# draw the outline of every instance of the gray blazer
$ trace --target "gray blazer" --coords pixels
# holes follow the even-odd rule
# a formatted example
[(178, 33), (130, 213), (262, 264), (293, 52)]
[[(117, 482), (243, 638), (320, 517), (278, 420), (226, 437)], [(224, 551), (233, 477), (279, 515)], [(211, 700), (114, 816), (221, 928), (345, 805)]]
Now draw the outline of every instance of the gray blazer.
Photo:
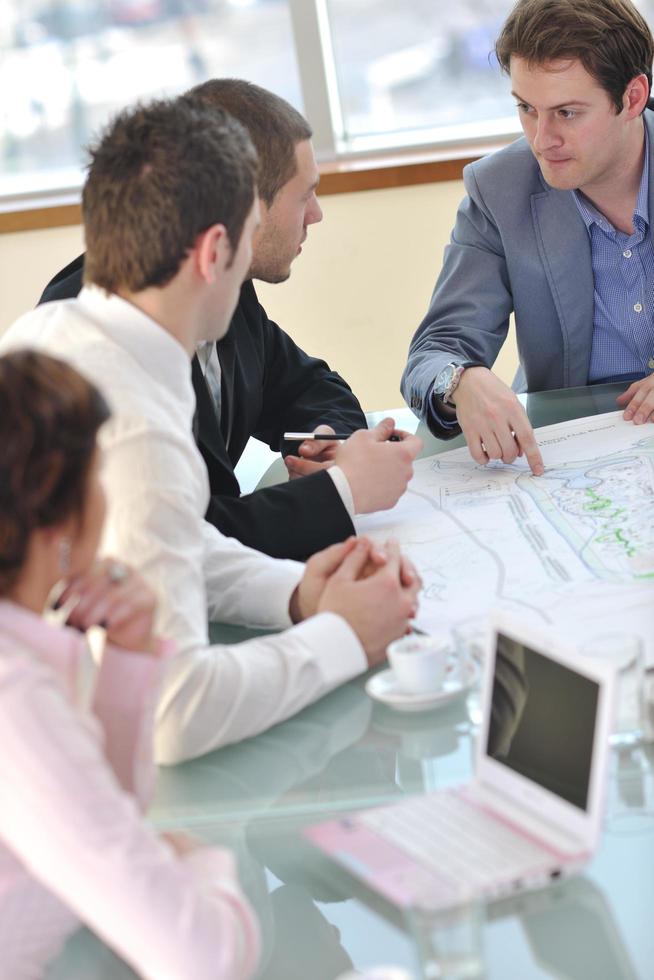
[[(462, 201), (427, 314), (412, 340), (400, 389), (414, 413), (427, 421), (426, 402), (437, 372), (452, 361), (478, 361), (492, 366), (507, 335), (510, 314), (514, 311), (520, 366), (512, 387), (532, 392), (587, 384), (593, 328), (594, 289), (589, 236), (570, 191), (553, 190), (544, 180), (539, 167), (524, 137), (506, 148), (466, 167), (463, 176), (468, 197)], [(649, 135), (650, 173), (649, 198), (650, 222), (654, 214), (654, 112), (646, 110), (644, 117)], [(455, 435), (460, 429), (439, 430), (431, 424), (437, 435)]]

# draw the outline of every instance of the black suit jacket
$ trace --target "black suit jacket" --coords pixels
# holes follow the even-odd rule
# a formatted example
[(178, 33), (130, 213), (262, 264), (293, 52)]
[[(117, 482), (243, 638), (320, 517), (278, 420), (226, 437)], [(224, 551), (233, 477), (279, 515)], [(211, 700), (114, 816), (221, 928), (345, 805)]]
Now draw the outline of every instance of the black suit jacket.
[[(212, 401), (197, 357), (192, 361), (192, 376), (197, 406), (193, 432), (208, 469), (211, 498), (206, 518), (222, 532), (274, 557), (304, 560), (317, 551), (354, 533), (352, 523), (329, 475), (325, 471), (241, 496), (234, 469), (251, 435), (279, 451), (284, 430), (310, 431), (322, 422), (332, 425), (336, 431), (350, 431), (367, 426), (360, 404), (344, 380), (321, 360), (308, 356), (268, 317), (258, 300), (251, 280), (242, 286), (239, 302), (226, 336), (216, 344), (222, 372), (221, 420), (219, 426)], [(83, 256), (79, 256), (50, 281), (39, 302), (76, 297), (82, 285)]]

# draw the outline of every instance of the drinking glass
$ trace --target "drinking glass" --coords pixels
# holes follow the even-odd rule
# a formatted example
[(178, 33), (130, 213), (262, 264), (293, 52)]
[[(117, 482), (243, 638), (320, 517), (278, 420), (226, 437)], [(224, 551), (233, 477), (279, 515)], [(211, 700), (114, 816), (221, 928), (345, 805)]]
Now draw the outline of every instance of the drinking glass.
[(483, 910), (480, 902), (476, 900), (453, 908), (430, 913), (426, 908), (412, 910), (410, 914), (410, 925), (418, 948), (423, 980), (475, 980), (484, 974), (484, 962), (482, 940)]
[(613, 729), (610, 739), (611, 745), (622, 746), (634, 745), (644, 738), (646, 726), (645, 678), (643, 645), (640, 637), (636, 634), (615, 632), (600, 634), (590, 638), (582, 645), (581, 652), (587, 657), (607, 662), (614, 667), (616, 674), (616, 709)]

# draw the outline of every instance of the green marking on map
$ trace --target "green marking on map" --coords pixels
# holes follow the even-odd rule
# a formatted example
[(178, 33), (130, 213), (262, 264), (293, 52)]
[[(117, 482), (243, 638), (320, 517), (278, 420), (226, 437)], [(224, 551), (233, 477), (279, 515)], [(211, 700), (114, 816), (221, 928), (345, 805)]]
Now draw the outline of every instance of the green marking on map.
[[(599, 578), (616, 581), (654, 579), (654, 571), (642, 566), (638, 572), (631, 564), (643, 558), (652, 569), (651, 529), (635, 520), (632, 505), (636, 503), (633, 488), (636, 474), (642, 486), (654, 489), (654, 440), (648, 439), (646, 443), (625, 451), (621, 451), (602, 459), (565, 463), (547, 470), (542, 481), (518, 478), (515, 483), (531, 498), (548, 521), (564, 538), (590, 570)], [(645, 504), (651, 509), (654, 502), (645, 489)], [(582, 485), (584, 481), (593, 481), (592, 485)]]
[(614, 536), (618, 543), (624, 546), (627, 556), (632, 557), (637, 554), (637, 550), (624, 535), (621, 529), (619, 528), (614, 530)]
[(588, 510), (593, 512), (605, 510), (612, 505), (612, 501), (605, 497), (601, 497), (591, 488), (587, 488), (585, 492), (590, 499), (583, 506), (585, 510)]

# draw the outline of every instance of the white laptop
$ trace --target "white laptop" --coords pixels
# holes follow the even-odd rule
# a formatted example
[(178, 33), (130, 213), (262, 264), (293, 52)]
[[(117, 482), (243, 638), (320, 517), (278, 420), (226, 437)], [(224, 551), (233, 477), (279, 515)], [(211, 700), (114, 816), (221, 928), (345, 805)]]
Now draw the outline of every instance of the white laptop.
[(477, 897), (495, 898), (520, 889), (540, 886), (585, 864), (596, 848), (600, 838), (609, 755), (609, 736), (613, 719), (614, 681), (611, 667), (582, 658), (559, 638), (514, 620), (497, 617), (489, 636), (482, 690), (483, 721), (478, 737), (474, 777), (471, 783), (407, 799), (399, 803), (356, 813), (306, 829), (305, 833), (313, 843), (398, 906), (451, 907)]

